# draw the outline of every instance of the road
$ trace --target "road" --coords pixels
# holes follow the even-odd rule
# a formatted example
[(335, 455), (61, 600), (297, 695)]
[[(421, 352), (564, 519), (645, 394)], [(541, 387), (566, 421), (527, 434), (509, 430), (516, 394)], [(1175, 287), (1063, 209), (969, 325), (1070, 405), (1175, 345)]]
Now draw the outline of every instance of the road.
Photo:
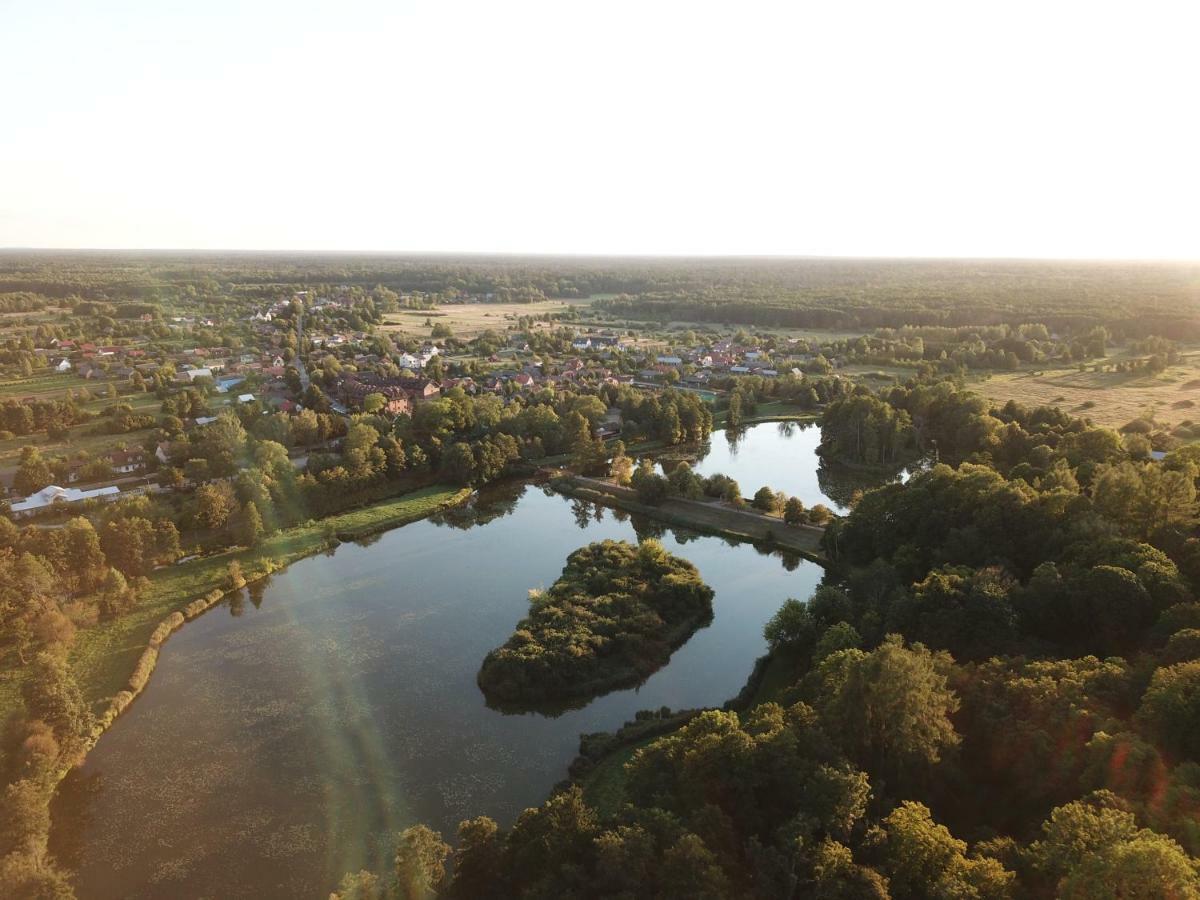
[(302, 389), (302, 393), (308, 390), (310, 379), (303, 357), (303, 307), (296, 316), (297, 344), (297, 348), (294, 360), (295, 366), (298, 372)]

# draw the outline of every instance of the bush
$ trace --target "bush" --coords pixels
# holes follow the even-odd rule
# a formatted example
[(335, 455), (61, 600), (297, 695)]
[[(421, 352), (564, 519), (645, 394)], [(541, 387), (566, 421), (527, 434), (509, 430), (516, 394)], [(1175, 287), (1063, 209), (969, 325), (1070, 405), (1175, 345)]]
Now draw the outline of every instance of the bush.
[(158, 653), (158, 649), (154, 647), (148, 647), (141, 655), (128, 682), (130, 690), (135, 694), (139, 693), (143, 690), (156, 666)]

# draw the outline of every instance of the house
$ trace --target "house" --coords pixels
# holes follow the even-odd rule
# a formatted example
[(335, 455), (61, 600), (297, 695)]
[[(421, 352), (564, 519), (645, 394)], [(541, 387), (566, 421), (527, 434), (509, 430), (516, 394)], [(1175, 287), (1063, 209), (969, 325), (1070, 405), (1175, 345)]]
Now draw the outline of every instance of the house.
[(71, 371), (72, 366), (69, 360), (64, 357), (54, 368), (55, 371), (59, 373), (63, 373)]
[(672, 355), (658, 355), (655, 361), (660, 364), (676, 366), (682, 364), (683, 361), (681, 357)]
[(253, 393), (246, 393), (238, 396), (237, 399), (237, 403), (247, 403), (254, 402), (256, 398)]
[(436, 398), (441, 392), (439, 384), (428, 379), (418, 378), (401, 378), (396, 381), (403, 388), (415, 399), (419, 400)]
[(216, 391), (220, 393), (226, 393), (230, 389), (240, 384), (246, 380), (244, 376), (227, 376), (217, 380), (216, 385)]
[(177, 376), (178, 380), (184, 380), (192, 384), (197, 378), (213, 378), (213, 371), (209, 368), (202, 367), (188, 369), (182, 372)]
[(102, 498), (108, 500), (114, 499), (120, 492), (119, 488), (113, 485), (87, 490), (50, 485), (19, 502), (12, 504), (11, 510), (14, 517), (30, 516), (48, 509), (57, 504), (71, 504), (93, 499)]
[(143, 451), (139, 449), (132, 449), (128, 450), (117, 450), (109, 453), (105, 456), (115, 472), (123, 474), (128, 474), (140, 471), (143, 467), (144, 461)]

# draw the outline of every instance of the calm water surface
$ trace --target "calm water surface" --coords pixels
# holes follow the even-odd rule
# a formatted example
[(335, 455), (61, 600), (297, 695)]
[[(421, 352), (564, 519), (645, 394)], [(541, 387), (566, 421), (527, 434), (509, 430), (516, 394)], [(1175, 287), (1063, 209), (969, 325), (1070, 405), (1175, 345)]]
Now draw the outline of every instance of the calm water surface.
[[(826, 465), (815, 454), (822, 435), (817, 425), (790, 422), (753, 424), (736, 431), (716, 431), (709, 441), (693, 454), (668, 454), (673, 457), (685, 456), (696, 473), (705, 476), (722, 473), (737, 481), (744, 497), (748, 499), (763, 486), (798, 497), (808, 508), (821, 503), (840, 513), (846, 513), (852, 495), (857, 490), (865, 490), (904, 474), (897, 472), (893, 477), (876, 471), (862, 471)], [(670, 460), (664, 458), (664, 468), (670, 468)]]
[[(665, 534), (666, 549), (692, 561), (715, 591), (714, 618), (638, 689), (614, 692), (556, 717), (535, 714), (507, 715), (487, 707), (474, 679), (484, 655), (507, 638), (528, 607), (527, 591), (553, 583), (570, 551), (603, 538), (637, 540), (634, 523), (529, 485), (487, 493), (472, 508), (391, 531), (365, 545), (343, 545), (334, 553), (297, 562), (254, 593), (192, 621), (167, 643), (147, 690), (102, 738), (81, 769), (64, 782), (54, 805), (53, 850), (79, 873), (78, 889), (83, 898), (152, 897), (325, 897), (344, 871), (387, 865), (392, 833), (421, 820), (451, 836), (460, 819), (485, 813), (507, 824), (524, 808), (542, 802), (576, 753), (580, 733), (615, 729), (643, 708), (717, 705), (739, 692), (764, 646), (761, 627), (787, 597), (807, 598), (822, 572), (814, 563), (793, 563), (712, 537)], [(755, 479), (730, 471), (730, 461), (749, 465), (749, 442), (715, 466), (750, 485)], [(789, 491), (785, 477), (762, 479)], [(788, 442), (815, 435), (797, 429)], [(729, 445), (718, 435), (713, 452)]]

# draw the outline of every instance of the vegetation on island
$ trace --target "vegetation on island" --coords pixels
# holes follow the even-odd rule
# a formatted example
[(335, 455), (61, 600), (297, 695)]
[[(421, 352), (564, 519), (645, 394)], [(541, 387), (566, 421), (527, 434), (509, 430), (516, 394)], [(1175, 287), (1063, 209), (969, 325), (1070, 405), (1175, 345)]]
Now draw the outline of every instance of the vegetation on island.
[(691, 563), (667, 553), (658, 541), (646, 540), (635, 546), (622, 541), (596, 542), (571, 553), (560, 576), (546, 592), (531, 591), (531, 614), (520, 622), (510, 640), (486, 656), (477, 678), (488, 700), (509, 703), (526, 703), (589, 696), (645, 679), (668, 661), (673, 650), (712, 618), (712, 593)]
[[(857, 499), (848, 516), (830, 522), (823, 541), (833, 566), (808, 602), (788, 600), (766, 627), (770, 692), (752, 691), (745, 707), (685, 715), (685, 725), (626, 750), (616, 743), (619, 777), (603, 759), (588, 761), (619, 805), (598, 811), (578, 787), (565, 789), (506, 828), (489, 820), (464, 821), (454, 850), (438, 838), (437, 868), (425, 869), (426, 889), (444, 897), (470, 896), (486, 883), (492, 895), (782, 897), (1200, 897), (1200, 845), (1195, 825), (1200, 802), (1200, 603), (1200, 537), (1196, 537), (1197, 454), (1186, 446), (1155, 461), (1119, 434), (1051, 409), (990, 403), (950, 382), (918, 379), (872, 398), (888, 411), (861, 424), (891, 433), (889, 421), (912, 417), (914, 449), (942, 460)], [(554, 853), (533, 852), (541, 844), (553, 834)]]
[[(150, 676), (157, 643), (191, 611), (303, 554), (440, 509), (478, 486), (546, 464), (612, 476), (646, 507), (700, 497), (744, 520), (741, 485), (678, 465), (664, 475), (630, 457), (768, 417), (820, 417), (822, 469), (864, 473), (824, 492), (850, 511), (844, 518), (751, 483), (745, 502), (787, 526), (824, 525), (825, 580), (808, 601), (786, 601), (765, 631), (770, 651), (735, 707), (655, 720), (652, 736), (598, 761), (615, 802), (600, 810), (572, 788), (509, 823), (468, 819), (454, 849), (422, 826), (403, 832), (392, 873), (348, 875), (340, 896), (719, 896), (1196, 897), (1200, 782), (1200, 532), (1197, 528), (1197, 270), (1193, 264), (811, 260), (558, 260), (0, 253), (0, 270), (0, 475), (12, 489), (0, 506), (0, 894), (69, 897), (69, 878), (47, 851), (48, 798), (62, 772), (78, 761), (117, 699)], [(592, 691), (660, 664), (695, 625), (651, 607), (660, 578), (638, 591), (580, 574), (536, 599), (522, 635), (494, 653), (494, 673), (520, 699), (550, 697), (567, 684)], [(88, 500), (16, 517), (9, 507), (50, 485), (121, 486), (116, 501)], [(875, 473), (908, 467), (908, 481), (869, 490)]]

